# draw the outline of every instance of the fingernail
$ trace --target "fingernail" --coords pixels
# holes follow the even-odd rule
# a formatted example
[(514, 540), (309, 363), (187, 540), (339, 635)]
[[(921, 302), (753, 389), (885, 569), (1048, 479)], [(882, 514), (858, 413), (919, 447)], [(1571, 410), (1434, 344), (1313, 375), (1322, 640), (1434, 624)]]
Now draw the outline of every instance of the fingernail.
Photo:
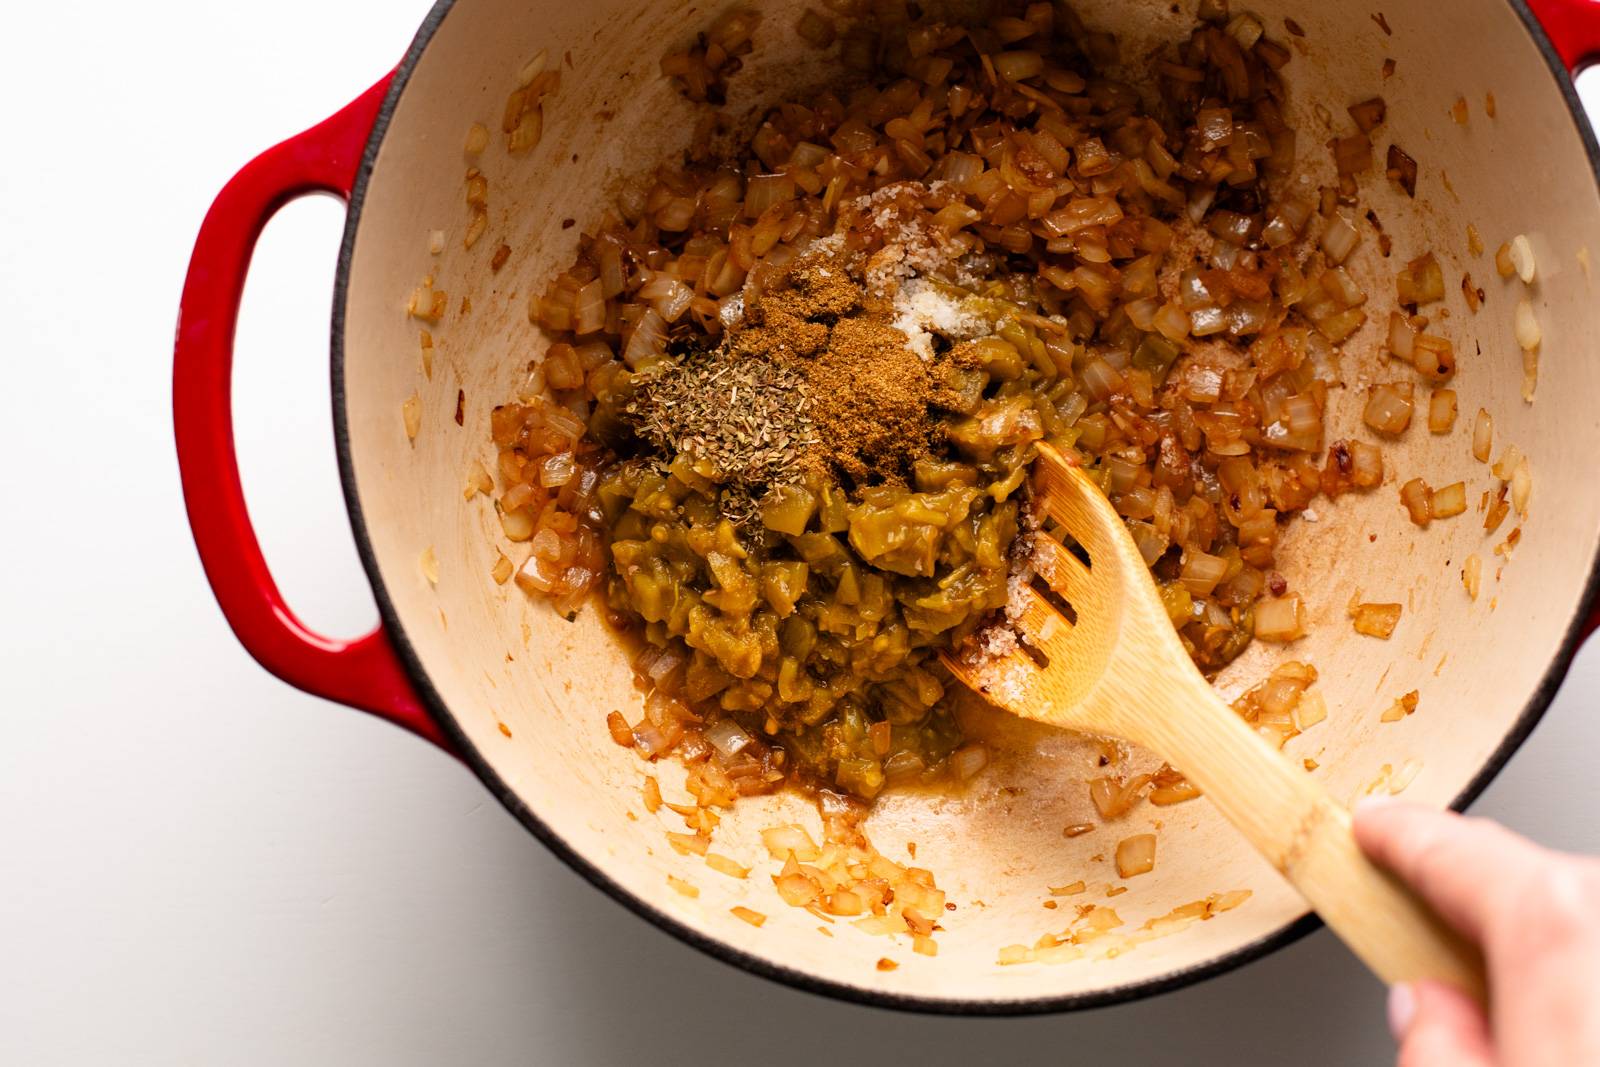
[(1355, 809), (1351, 814), (1359, 819), (1363, 816), (1378, 816), (1384, 809), (1393, 808), (1401, 802), (1388, 795), (1378, 795), (1378, 797), (1363, 797), (1362, 800), (1355, 801)]
[(1416, 1012), (1416, 997), (1412, 986), (1407, 983), (1399, 983), (1390, 988), (1387, 1005), (1387, 1018), (1390, 1031), (1397, 1044), (1403, 1041), (1413, 1022)]

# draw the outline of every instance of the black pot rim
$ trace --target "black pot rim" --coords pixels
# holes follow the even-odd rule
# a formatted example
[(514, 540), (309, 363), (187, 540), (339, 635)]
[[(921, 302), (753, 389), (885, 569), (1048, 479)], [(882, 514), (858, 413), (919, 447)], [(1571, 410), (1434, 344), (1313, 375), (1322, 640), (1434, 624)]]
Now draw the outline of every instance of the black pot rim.
[[(576, 872), (620, 904), (662, 930), (717, 959), (761, 977), (808, 992), (872, 1007), (955, 1016), (1025, 1016), (1068, 1012), (1120, 1004), (1171, 992), (1235, 969), (1297, 941), (1323, 925), (1314, 912), (1211, 960), (1156, 978), (1081, 994), (1000, 1000), (931, 998), (876, 990), (825, 979), (759, 958), (727, 943), (709, 937), (619, 886), (532, 812), (473, 745), (433, 685), (409, 639), (385, 583), (370, 537), (353, 467), (345, 402), (344, 333), (351, 260), (373, 167), (398, 101), (425, 50), (456, 1), (437, 0), (397, 68), (365, 149), (351, 196), (337, 265), (331, 335), (332, 406), (339, 471), (359, 555), (372, 587), (382, 621), (425, 706), (474, 772), (510, 813), (530, 832)], [(1535, 728), (1559, 689), (1586, 634), (1585, 623), (1600, 596), (1600, 553), (1597, 549), (1579, 605), (1541, 681), (1514, 724), (1481, 769), (1450, 805), (1459, 812), (1476, 799)], [(1561, 57), (1524, 0), (1507, 0), (1538, 49), (1581, 138), (1600, 189), (1600, 149)]]

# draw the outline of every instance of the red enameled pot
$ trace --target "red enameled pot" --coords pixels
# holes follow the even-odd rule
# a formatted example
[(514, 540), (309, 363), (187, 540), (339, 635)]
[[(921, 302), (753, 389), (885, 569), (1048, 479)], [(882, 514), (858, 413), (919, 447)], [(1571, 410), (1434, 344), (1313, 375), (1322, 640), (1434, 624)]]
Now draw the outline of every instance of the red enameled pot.
[[(182, 299), (174, 369), (175, 428), (189, 515), (203, 565), (235, 634), (261, 665), (296, 687), (393, 721), (465, 762), (530, 830), (599, 888), (674, 935), (751, 972), (850, 1000), (927, 1011), (986, 1014), (1062, 1011), (1148, 996), (1239, 966), (1315, 928), (1302, 901), (1202, 802), (1129, 815), (1129, 833), (1162, 818), (1159, 864), (1114, 902), (1129, 928), (1214, 892), (1250, 889), (1244, 906), (1118, 956), (1053, 966), (998, 966), (999, 946), (1032, 942), (1053, 926), (1040, 904), (1047, 886), (1105, 877), (1110, 831), (1064, 840), (1061, 827), (1087, 819), (1090, 748), (1082, 739), (1017, 726), (1014, 758), (996, 761), (960, 796), (887, 795), (867, 825), (882, 853), (904, 858), (908, 842), (956, 903), (932, 959), (838, 923), (835, 937), (776, 898), (759, 830), (817, 817), (797, 796), (750, 798), (722, 822), (716, 848), (756, 868), (745, 881), (722, 876), (666, 847), (663, 830), (680, 828), (641, 807), (643, 763), (610, 740), (603, 719), (614, 708), (635, 719), (639, 701), (624, 658), (590, 610), (571, 623), (488, 576), (497, 553), (526, 551), (505, 541), (487, 498), (461, 492), (474, 459), (493, 466), (487, 416), (547, 343), (527, 319), (527, 299), (570, 261), (583, 222), (598, 217), (619, 179), (642, 173), (686, 142), (693, 115), (656, 69), (661, 53), (705, 26), (708, 14), (686, 1), (439, 0), (400, 65), (347, 107), (247, 164), (218, 196), (199, 233)], [(1380, 775), (1415, 774), (1406, 796), (1461, 807), (1485, 786), (1539, 719), (1589, 629), (1600, 543), (1600, 486), (1590, 473), (1600, 442), (1600, 320), (1588, 264), (1600, 244), (1599, 153), (1568, 76), (1600, 47), (1600, 3), (1582, 0), (1390, 0), (1383, 6), (1252, 3), (1275, 38), (1290, 14), (1306, 33), (1287, 73), (1306, 166), (1322, 166), (1323, 117), (1379, 93), (1389, 102), (1382, 140), (1402, 144), (1422, 165), (1414, 202), (1377, 177), (1362, 192), (1395, 242), (1395, 263), (1432, 249), (1452, 280), (1444, 331), (1462, 354), (1458, 429), (1440, 437), (1416, 428), (1388, 453), (1389, 479), (1466, 480), (1474, 504), (1491, 475), (1467, 454), (1473, 412), (1493, 412), (1498, 451), (1511, 442), (1531, 457), (1535, 491), (1519, 545), (1504, 559), (1474, 512), (1420, 531), (1407, 521), (1394, 485), (1327, 505), (1287, 536), (1281, 567), (1312, 604), (1312, 632), (1288, 652), (1319, 667), (1330, 718), (1289, 744), (1340, 797), (1352, 797)], [(329, 640), (304, 626), (276, 589), (245, 509), (232, 441), (230, 383), (237, 310), (253, 247), (266, 221), (289, 200), (320, 191), (348, 201), (332, 326), (333, 419), (354, 534), (380, 608), (381, 625), (359, 641)], [(540, 50), (571, 59), (536, 151), (514, 159), (496, 142), (479, 163), (490, 180), (491, 238), (463, 248), (463, 138), (474, 121), (494, 127), (519, 69)], [(765, 18), (727, 105), (739, 116), (829, 82), (831, 57), (803, 49), (791, 28), (803, 3), (759, 3)], [(1354, 259), (1376, 313), (1349, 346), (1348, 384), (1329, 406), (1333, 433), (1359, 433), (1361, 380), (1378, 380), (1395, 267), (1366, 239)], [(1526, 405), (1512, 315), (1521, 284), (1496, 277), (1492, 249), (1519, 232), (1533, 241), (1539, 278), (1527, 292), (1544, 331), (1537, 398)], [(1131, 64), (1153, 41), (1186, 33), (1194, 4), (1083, 0), (1073, 5), (1088, 22), (1116, 32)], [(451, 295), (429, 378), (422, 371), (408, 296), (427, 275)], [(1389, 643), (1352, 634), (1344, 609), (1354, 589), (1407, 608)], [(1230, 693), (1260, 679), (1283, 649), (1256, 647), (1220, 679)], [(1483, 594), (1470, 601), (1458, 574), (1469, 554), (1483, 559)], [(1381, 709), (1415, 688), (1418, 713), (1380, 725)], [(408, 441), (400, 407), (415, 392), (424, 408), (421, 432)], [(1455, 286), (1466, 272), (1489, 296), (1475, 315)], [(681, 790), (681, 767), (651, 767), (669, 796)], [(738, 904), (770, 916), (759, 930), (729, 913)], [(699, 886), (695, 900), (668, 890), (669, 874)], [(514, 255), (495, 273), (488, 258), (503, 240)], [(426, 549), (439, 561), (436, 586), (418, 566)], [(428, 251), (432, 230), (449, 234), (443, 254)], [(1458, 98), (1469, 102), (1468, 124), (1450, 118)], [(1469, 222), (1489, 251), (1468, 251)]]

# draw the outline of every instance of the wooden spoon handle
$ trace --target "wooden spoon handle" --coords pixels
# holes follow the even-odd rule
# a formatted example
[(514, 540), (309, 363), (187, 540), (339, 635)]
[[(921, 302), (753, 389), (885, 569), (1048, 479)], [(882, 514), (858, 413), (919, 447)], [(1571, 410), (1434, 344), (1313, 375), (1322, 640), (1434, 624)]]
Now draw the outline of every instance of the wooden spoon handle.
[(1304, 896), (1330, 928), (1386, 983), (1433, 979), (1451, 983), (1483, 1002), (1486, 992), (1483, 960), (1477, 949), (1464, 941), (1412, 892), (1364, 856), (1354, 838), (1350, 815), (1321, 785), (1274, 750), (1196, 675), (1205, 692), (1192, 694), (1199, 707), (1145, 720), (1141, 728), (1147, 746), (1167, 757)]

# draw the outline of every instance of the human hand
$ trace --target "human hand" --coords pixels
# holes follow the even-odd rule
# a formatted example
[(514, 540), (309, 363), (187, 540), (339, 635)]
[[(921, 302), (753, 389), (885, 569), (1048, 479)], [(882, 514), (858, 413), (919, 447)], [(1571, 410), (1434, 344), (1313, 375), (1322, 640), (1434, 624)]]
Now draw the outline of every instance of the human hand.
[(1388, 1021), (1399, 1045), (1399, 1067), (1576, 1067), (1600, 1064), (1600, 860), (1549, 851), (1491, 822), (1380, 798), (1363, 802), (1355, 812), (1355, 834), (1363, 850), (1415, 890), (1450, 924), (1485, 952), (1490, 993), (1488, 1018), (1474, 1000), (1442, 982), (1414, 982), (1391, 988)]

